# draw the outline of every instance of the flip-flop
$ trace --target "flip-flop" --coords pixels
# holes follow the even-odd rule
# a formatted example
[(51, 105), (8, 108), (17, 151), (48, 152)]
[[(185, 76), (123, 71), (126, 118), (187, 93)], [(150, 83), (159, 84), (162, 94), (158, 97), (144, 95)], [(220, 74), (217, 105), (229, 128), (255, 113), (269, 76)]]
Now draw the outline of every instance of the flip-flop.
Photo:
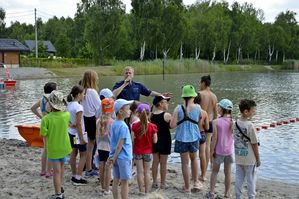
[(197, 182), (197, 184), (196, 182), (191, 190), (193, 192), (197, 192), (202, 191), (200, 190), (204, 187), (203, 186), (200, 182)]

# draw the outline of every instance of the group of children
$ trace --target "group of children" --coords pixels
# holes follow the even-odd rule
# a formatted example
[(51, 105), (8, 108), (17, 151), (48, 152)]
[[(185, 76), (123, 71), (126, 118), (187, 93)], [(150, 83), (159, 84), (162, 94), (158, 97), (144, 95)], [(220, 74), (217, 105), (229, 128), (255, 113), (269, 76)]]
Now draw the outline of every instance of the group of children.
[[(136, 165), (137, 179), (140, 194), (145, 195), (150, 192), (152, 188), (166, 189), (167, 158), (171, 153), (172, 137), (169, 129), (176, 128), (174, 139), (175, 139), (174, 152), (179, 153), (181, 160), (181, 166), (184, 184), (180, 191), (189, 194), (193, 191), (199, 191), (202, 187), (200, 180), (204, 181), (207, 164), (205, 152), (205, 132), (209, 127), (208, 113), (200, 108), (200, 96), (192, 85), (185, 85), (182, 89), (183, 104), (176, 107), (172, 115), (167, 112), (168, 108), (169, 97), (157, 96), (153, 99), (153, 107), (146, 103), (130, 101), (119, 99), (114, 100), (112, 92), (108, 89), (103, 89), (99, 95), (95, 92), (97, 76), (94, 71), (87, 71), (79, 85), (74, 86), (65, 101), (62, 93), (53, 88), (50, 93), (46, 88), (49, 83), (45, 85), (45, 96), (31, 109), (38, 114), (36, 110), (39, 102), (41, 111), (46, 113), (41, 116), (41, 134), (44, 138), (45, 144), (42, 162), (42, 170), (41, 175), (51, 175), (50, 170), (53, 169), (53, 180), (55, 192), (54, 199), (64, 198), (64, 191), (62, 184), (64, 173), (64, 165), (70, 153), (69, 163), (71, 167), (72, 175), (71, 181), (75, 185), (84, 185), (88, 183), (83, 177), (84, 168), (86, 177), (98, 174), (92, 167), (93, 152), (96, 144), (96, 151), (99, 159), (99, 178), (103, 195), (111, 194), (110, 188), (111, 176), (113, 177), (112, 190), (113, 198), (128, 198), (129, 183), (134, 165)], [(245, 177), (247, 178), (249, 198), (255, 198), (256, 169), (260, 164), (257, 139), (255, 129), (249, 120), (255, 113), (256, 103), (252, 100), (241, 100), (239, 106), (241, 118), (233, 123), (232, 116), (233, 103), (229, 100), (225, 98), (218, 103), (218, 111), (219, 117), (212, 122), (213, 132), (210, 150), (212, 157), (212, 172), (210, 182), (210, 192), (206, 195), (210, 198), (216, 198), (215, 187), (220, 166), (224, 162), (225, 184), (225, 190), (224, 197), (230, 197), (231, 167), (235, 155), (236, 167), (236, 182), (235, 186), (236, 198), (240, 198), (242, 187)], [(200, 159), (201, 175), (198, 171), (198, 155)], [(190, 183), (190, 177), (189, 162), (191, 162), (191, 177), (192, 187)], [(160, 182), (158, 182), (158, 170), (160, 166)], [(78, 164), (76, 159), (79, 152), (80, 158)], [(50, 164), (47, 171), (46, 161)], [(121, 190), (119, 195), (119, 184)]]

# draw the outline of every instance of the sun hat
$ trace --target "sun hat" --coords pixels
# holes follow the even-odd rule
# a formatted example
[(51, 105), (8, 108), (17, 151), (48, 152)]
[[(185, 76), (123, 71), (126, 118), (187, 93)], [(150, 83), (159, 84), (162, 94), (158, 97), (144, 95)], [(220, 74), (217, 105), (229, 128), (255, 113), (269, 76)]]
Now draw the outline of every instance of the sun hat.
[(230, 100), (226, 99), (222, 99), (218, 104), (221, 108), (228, 110), (232, 110), (233, 108), (233, 104)]
[(184, 87), (183, 85), (182, 92), (182, 96), (180, 97), (196, 97), (197, 95), (197, 94), (194, 87), (191, 85), (185, 85)]
[(143, 103), (139, 104), (137, 108), (137, 112), (140, 113), (143, 111), (141, 110), (145, 110), (146, 112), (150, 112), (150, 106), (146, 103)]
[(135, 101), (134, 100), (130, 100), (130, 101), (122, 99), (117, 99), (114, 104), (114, 110), (116, 114), (123, 106), (131, 104)]
[(101, 99), (101, 104), (102, 112), (105, 113), (113, 113), (114, 111), (114, 100), (111, 98), (106, 98), (102, 100)]
[(170, 97), (166, 97), (162, 95), (158, 95), (160, 96), (155, 96), (155, 98), (153, 100), (153, 105), (155, 105), (155, 106), (160, 102), (163, 100), (165, 100), (169, 101), (170, 99)]
[(60, 91), (54, 90), (49, 94), (45, 94), (44, 96), (47, 100), (50, 105), (55, 109), (57, 110), (64, 111), (67, 103), (65, 99), (64, 98), (63, 94)]
[(99, 94), (99, 96), (103, 96), (105, 98), (109, 98), (113, 97), (113, 94), (111, 90), (107, 88), (105, 88), (101, 90)]

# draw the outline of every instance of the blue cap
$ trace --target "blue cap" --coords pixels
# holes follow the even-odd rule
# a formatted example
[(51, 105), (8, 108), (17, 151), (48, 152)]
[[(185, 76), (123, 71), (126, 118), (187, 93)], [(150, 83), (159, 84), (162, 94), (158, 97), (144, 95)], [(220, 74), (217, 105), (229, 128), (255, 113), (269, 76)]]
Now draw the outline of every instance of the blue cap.
[(114, 110), (116, 114), (123, 106), (131, 104), (135, 101), (134, 100), (126, 101), (128, 100), (121, 99), (117, 99), (114, 104)]
[(226, 99), (222, 99), (218, 104), (221, 108), (228, 110), (232, 110), (233, 108), (233, 104), (230, 100)]
[(113, 94), (111, 90), (107, 88), (105, 88), (101, 90), (99, 94), (101, 97), (101, 95), (105, 97), (103, 98), (109, 98), (113, 97)]

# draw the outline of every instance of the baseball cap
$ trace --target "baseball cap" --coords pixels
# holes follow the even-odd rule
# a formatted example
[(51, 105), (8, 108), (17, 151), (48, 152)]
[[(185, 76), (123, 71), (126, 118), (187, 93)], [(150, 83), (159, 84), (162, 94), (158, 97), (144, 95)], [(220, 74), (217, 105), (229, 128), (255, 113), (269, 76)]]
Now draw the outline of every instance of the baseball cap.
[(221, 108), (228, 110), (232, 110), (233, 108), (233, 104), (230, 100), (226, 99), (222, 99), (218, 104)]
[(135, 101), (131, 100), (129, 101), (127, 100), (121, 99), (117, 99), (114, 104), (114, 110), (116, 114), (123, 106), (131, 104)]
[(105, 97), (105, 98), (109, 98), (113, 97), (113, 94), (111, 90), (107, 88), (105, 88), (101, 90), (99, 94), (101, 97), (101, 95)]
[(160, 102), (163, 100), (165, 100), (169, 101), (170, 99), (170, 97), (166, 97), (162, 95), (158, 96), (155, 96), (153, 100), (153, 105), (155, 105), (155, 106)]
[(106, 98), (102, 100), (101, 103), (102, 112), (105, 113), (113, 113), (114, 111), (114, 100), (111, 98)]
[(137, 108), (137, 112), (140, 113), (143, 111), (141, 110), (145, 110), (146, 112), (150, 112), (150, 106), (149, 105), (145, 103), (140, 103), (142, 104), (139, 104)]

